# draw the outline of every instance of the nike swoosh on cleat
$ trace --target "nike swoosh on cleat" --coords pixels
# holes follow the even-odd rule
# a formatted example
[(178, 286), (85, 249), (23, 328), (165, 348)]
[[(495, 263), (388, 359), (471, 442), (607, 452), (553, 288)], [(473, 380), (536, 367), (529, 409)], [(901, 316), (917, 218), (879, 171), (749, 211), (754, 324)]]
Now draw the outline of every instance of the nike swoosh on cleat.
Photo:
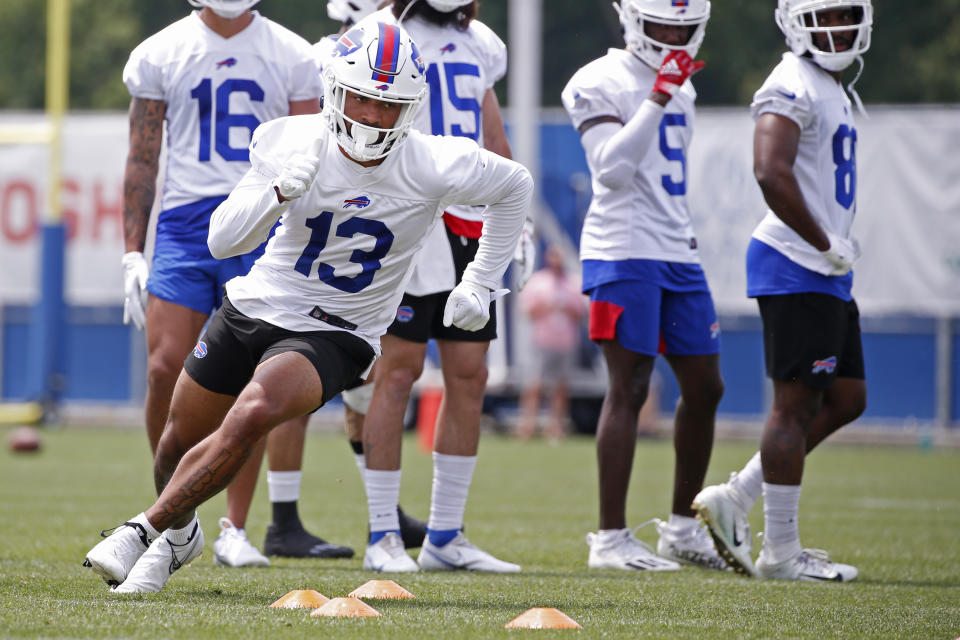
[(821, 575), (807, 574), (800, 574), (800, 577), (803, 577), (818, 581), (832, 581), (841, 582), (843, 581), (842, 577), (839, 573), (832, 577), (826, 577)]
[(796, 94), (792, 92), (786, 92), (781, 90), (777, 90), (777, 93), (791, 100), (793, 100), (796, 98)]

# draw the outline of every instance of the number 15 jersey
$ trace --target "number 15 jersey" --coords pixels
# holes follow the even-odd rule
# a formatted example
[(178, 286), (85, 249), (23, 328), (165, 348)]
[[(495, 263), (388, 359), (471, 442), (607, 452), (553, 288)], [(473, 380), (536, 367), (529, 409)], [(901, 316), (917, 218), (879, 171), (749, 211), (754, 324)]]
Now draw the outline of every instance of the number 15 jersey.
[(248, 146), (253, 132), (259, 124), (289, 114), (289, 102), (313, 99), (322, 95), (321, 79), (308, 42), (285, 28), (253, 11), (253, 20), (242, 32), (225, 39), (202, 22), (198, 12), (194, 12), (150, 37), (133, 50), (123, 72), (123, 79), (132, 97), (164, 101), (166, 105), (167, 154), (161, 206), (166, 210), (210, 197), (227, 195), (249, 168)]

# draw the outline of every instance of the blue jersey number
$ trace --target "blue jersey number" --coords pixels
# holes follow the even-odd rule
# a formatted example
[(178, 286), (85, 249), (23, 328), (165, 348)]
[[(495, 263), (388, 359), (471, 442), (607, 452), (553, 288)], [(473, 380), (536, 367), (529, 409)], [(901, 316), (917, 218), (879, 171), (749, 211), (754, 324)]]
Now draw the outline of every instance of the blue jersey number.
[[(467, 76), (480, 77), (479, 67), (475, 65), (466, 63), (430, 63), (426, 73), (426, 78), (430, 91), (430, 105), (431, 133), (435, 135), (450, 135), (470, 138), (476, 141), (479, 137), (481, 114), (481, 105), (474, 98), (465, 98), (456, 94), (456, 76)], [(474, 132), (465, 131), (459, 124), (452, 124), (449, 132), (446, 131), (443, 113), (443, 97), (440, 76), (440, 69), (442, 65), (445, 77), (449, 101), (454, 108), (460, 111), (471, 112), (474, 116)]]
[(668, 140), (667, 133), (668, 126), (681, 127), (686, 126), (685, 114), (669, 113), (664, 115), (659, 128), (659, 147), (662, 154), (668, 161), (680, 162), (681, 176), (680, 181), (675, 181), (671, 175), (661, 175), (661, 182), (665, 190), (671, 195), (684, 195), (686, 191), (686, 163), (683, 147), (671, 147)]
[[(833, 137), (833, 159), (836, 166), (835, 175), (835, 199), (844, 208), (849, 209), (855, 200), (856, 190), (856, 151), (857, 133), (855, 129), (841, 123)], [(849, 146), (845, 143), (849, 138)]]
[[(347, 238), (360, 234), (375, 237), (375, 244), (372, 251), (354, 250), (348, 261), (362, 265), (361, 273), (351, 277), (334, 275), (334, 267), (324, 262), (317, 263), (319, 279), (335, 288), (348, 293), (357, 293), (371, 284), (375, 272), (382, 266), (380, 260), (385, 257), (392, 245), (394, 236), (382, 221), (353, 217), (339, 224), (336, 230), (336, 236)], [(294, 267), (297, 272), (309, 277), (312, 267), (327, 243), (334, 213), (325, 211), (317, 216), (306, 220), (306, 226), (312, 230), (309, 242)]]
[(230, 112), (230, 97), (232, 93), (239, 92), (248, 94), (250, 100), (260, 102), (264, 101), (264, 92), (255, 80), (235, 79), (228, 79), (219, 85), (216, 91), (216, 112), (213, 118), (213, 95), (211, 79), (206, 78), (193, 88), (190, 95), (198, 101), (198, 106), (200, 126), (199, 161), (209, 161), (211, 156), (211, 132), (215, 119), (215, 149), (222, 158), (229, 161), (249, 161), (248, 147), (236, 148), (230, 146), (229, 135), (231, 127), (246, 127), (252, 133), (261, 122), (252, 114), (236, 114)]

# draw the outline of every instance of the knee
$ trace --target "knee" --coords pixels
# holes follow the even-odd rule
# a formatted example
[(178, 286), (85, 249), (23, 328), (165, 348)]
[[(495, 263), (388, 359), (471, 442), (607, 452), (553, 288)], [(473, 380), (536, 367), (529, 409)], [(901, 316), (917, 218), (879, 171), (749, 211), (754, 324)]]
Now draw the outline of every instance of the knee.
[(444, 371), (445, 388), (449, 388), (452, 394), (460, 393), (472, 397), (482, 397), (485, 390), (488, 377), (488, 371), (485, 360), (470, 366), (456, 366)]
[(848, 424), (856, 420), (865, 412), (867, 405), (867, 401), (865, 388), (852, 395), (847, 397), (841, 411), (841, 416), (842, 424)]
[(413, 385), (420, 376), (422, 372), (422, 362), (419, 367), (411, 364), (399, 364), (386, 368), (377, 371), (377, 377), (374, 384), (384, 386), (387, 393), (391, 398), (396, 397), (408, 397)]
[(229, 413), (222, 426), (229, 426), (221, 432), (227, 447), (243, 448), (250, 446), (269, 433), (271, 429), (283, 422), (283, 416), (276, 411), (276, 403), (270, 402), (268, 398), (259, 396), (245, 398), (241, 396)]
[(172, 354), (161, 351), (149, 354), (147, 366), (147, 379), (148, 385), (153, 386), (160, 384), (165, 384), (172, 387), (175, 383), (183, 366), (183, 358), (174, 357)]

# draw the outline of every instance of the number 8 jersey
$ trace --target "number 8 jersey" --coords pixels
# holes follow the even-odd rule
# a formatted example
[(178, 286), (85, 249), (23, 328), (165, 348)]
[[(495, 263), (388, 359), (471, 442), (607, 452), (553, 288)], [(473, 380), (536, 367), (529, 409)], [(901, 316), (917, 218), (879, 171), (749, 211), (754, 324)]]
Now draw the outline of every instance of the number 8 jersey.
[(161, 207), (167, 210), (214, 196), (227, 196), (249, 167), (248, 146), (253, 132), (259, 124), (289, 114), (289, 102), (313, 99), (322, 95), (321, 79), (308, 42), (285, 28), (253, 11), (253, 21), (242, 31), (226, 40), (207, 27), (195, 11), (150, 37), (133, 50), (124, 69), (123, 79), (132, 97), (164, 101), (166, 105), (167, 153)]
[[(751, 109), (754, 120), (766, 113), (773, 113), (793, 120), (802, 129), (793, 169), (806, 205), (811, 215), (824, 230), (845, 238), (849, 237), (856, 209), (856, 149), (857, 135), (853, 120), (851, 101), (842, 87), (833, 77), (810, 60), (788, 52), (755, 94)], [(769, 210), (752, 234), (754, 238), (773, 248), (804, 268), (823, 274), (829, 274), (833, 266), (814, 248)]]

